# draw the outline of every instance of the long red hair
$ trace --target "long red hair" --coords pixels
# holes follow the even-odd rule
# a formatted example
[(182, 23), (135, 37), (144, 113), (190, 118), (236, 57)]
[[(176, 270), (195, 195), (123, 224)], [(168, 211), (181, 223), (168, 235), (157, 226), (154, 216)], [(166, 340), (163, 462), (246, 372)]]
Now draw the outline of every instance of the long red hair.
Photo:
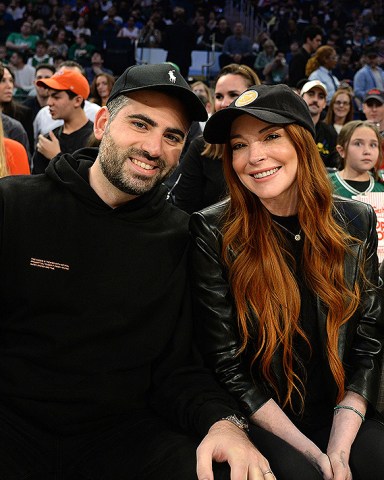
[[(309, 343), (299, 321), (301, 301), (297, 283), (290, 267), (292, 259), (285, 244), (284, 239), (269, 213), (257, 197), (242, 184), (233, 169), (230, 146), (226, 144), (223, 165), (231, 199), (228, 209), (223, 234), (223, 259), (228, 269), (231, 288), (235, 303), (241, 340), (240, 354), (252, 344), (254, 351), (252, 365), (257, 364), (264, 379), (269, 383), (284, 406), (288, 404), (292, 407), (292, 395), (295, 390), (304, 406), (305, 386), (293, 367), (293, 339), (299, 336)], [(333, 206), (331, 186), (325, 168), (311, 134), (305, 129), (297, 125), (289, 125), (285, 128), (298, 156), (298, 219), (305, 235), (302, 267), (307, 285), (328, 309), (327, 324), (327, 343), (326, 347), (330, 368), (338, 388), (338, 401), (344, 394), (345, 372), (338, 354), (338, 335), (340, 327), (353, 315), (359, 304), (360, 295), (357, 285), (352, 292), (347, 286), (344, 277), (344, 259), (350, 238), (336, 222), (332, 214)], [(273, 356), (278, 348), (282, 350), (283, 363), (282, 367), (287, 383), (287, 392), (282, 399), (271, 367)]]

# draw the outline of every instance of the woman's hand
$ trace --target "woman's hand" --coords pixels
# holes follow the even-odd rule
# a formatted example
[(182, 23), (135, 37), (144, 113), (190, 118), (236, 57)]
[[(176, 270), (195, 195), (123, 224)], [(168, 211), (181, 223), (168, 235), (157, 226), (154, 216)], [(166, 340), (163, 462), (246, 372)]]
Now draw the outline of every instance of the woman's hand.
[(315, 465), (315, 467), (319, 469), (320, 472), (323, 476), (324, 480), (332, 480), (334, 479), (333, 472), (331, 464), (329, 457), (325, 454), (321, 452), (321, 454), (316, 458), (311, 458), (307, 456), (311, 462)]
[(332, 480), (352, 480), (352, 474), (349, 465), (349, 454), (343, 450), (339, 450), (341, 451), (329, 452), (328, 456), (330, 461), (333, 472)]

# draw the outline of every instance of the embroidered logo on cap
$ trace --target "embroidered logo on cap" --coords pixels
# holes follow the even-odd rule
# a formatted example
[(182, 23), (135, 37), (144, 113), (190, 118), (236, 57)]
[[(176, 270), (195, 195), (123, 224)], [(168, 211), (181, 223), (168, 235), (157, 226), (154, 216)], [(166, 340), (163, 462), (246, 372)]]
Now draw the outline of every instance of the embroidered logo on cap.
[(238, 107), (242, 107), (248, 105), (258, 98), (258, 92), (257, 92), (253, 90), (249, 90), (251, 91), (244, 92), (235, 102), (235, 106)]
[(174, 74), (175, 70), (170, 70), (169, 72), (168, 70), (169, 80), (173, 83), (177, 82), (176, 81), (176, 76)]

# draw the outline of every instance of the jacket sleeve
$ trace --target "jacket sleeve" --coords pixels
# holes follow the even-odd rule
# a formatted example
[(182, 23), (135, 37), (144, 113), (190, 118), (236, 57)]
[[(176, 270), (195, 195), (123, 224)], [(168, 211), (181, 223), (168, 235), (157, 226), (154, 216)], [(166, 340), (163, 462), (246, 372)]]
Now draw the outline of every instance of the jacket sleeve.
[[(198, 343), (206, 363), (214, 372), (220, 384), (226, 388), (237, 400), (246, 414), (250, 415), (264, 404), (271, 396), (262, 385), (257, 385), (252, 379), (251, 375), (246, 366), (248, 362), (242, 360), (242, 356), (238, 355), (239, 345), (239, 339), (235, 309), (231, 299), (230, 289), (225, 269), (221, 261), (221, 235), (218, 228), (210, 226), (202, 212), (191, 215), (190, 228), (192, 239), (192, 244), (190, 258), (190, 266), (192, 286), (193, 309), (197, 326)], [(208, 213), (210, 208), (203, 211)]]
[(378, 241), (376, 229), (376, 215), (370, 205), (360, 204), (364, 212), (359, 216), (353, 218), (352, 223), (358, 223), (359, 231), (364, 225), (362, 249), (362, 255), (359, 264), (363, 266), (363, 272), (367, 282), (362, 281), (362, 273), (357, 272), (361, 289), (361, 306), (357, 313), (357, 321), (351, 320), (351, 327), (346, 338), (345, 353), (347, 375), (346, 388), (360, 394), (369, 401), (372, 405), (376, 405), (379, 387), (382, 358), (384, 331), (384, 321), (382, 308), (383, 304), (383, 291), (382, 282), (379, 276), (377, 251)]
[(354, 77), (353, 81), (355, 96), (361, 100), (361, 101), (364, 99), (365, 93), (368, 90), (365, 79), (366, 79), (365, 72), (363, 69), (359, 69), (361, 70), (357, 71)]

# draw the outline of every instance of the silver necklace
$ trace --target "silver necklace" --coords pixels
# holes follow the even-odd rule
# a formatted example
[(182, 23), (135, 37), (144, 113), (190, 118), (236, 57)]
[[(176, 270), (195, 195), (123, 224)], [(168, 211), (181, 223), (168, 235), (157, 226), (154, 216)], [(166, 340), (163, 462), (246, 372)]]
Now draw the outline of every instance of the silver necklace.
[(274, 223), (275, 223), (280, 226), (280, 227), (291, 235), (293, 236), (294, 240), (298, 242), (299, 240), (300, 242), (301, 238), (302, 229), (296, 234), (295, 234), (282, 225), (278, 222), (274, 220), (273, 219)]

